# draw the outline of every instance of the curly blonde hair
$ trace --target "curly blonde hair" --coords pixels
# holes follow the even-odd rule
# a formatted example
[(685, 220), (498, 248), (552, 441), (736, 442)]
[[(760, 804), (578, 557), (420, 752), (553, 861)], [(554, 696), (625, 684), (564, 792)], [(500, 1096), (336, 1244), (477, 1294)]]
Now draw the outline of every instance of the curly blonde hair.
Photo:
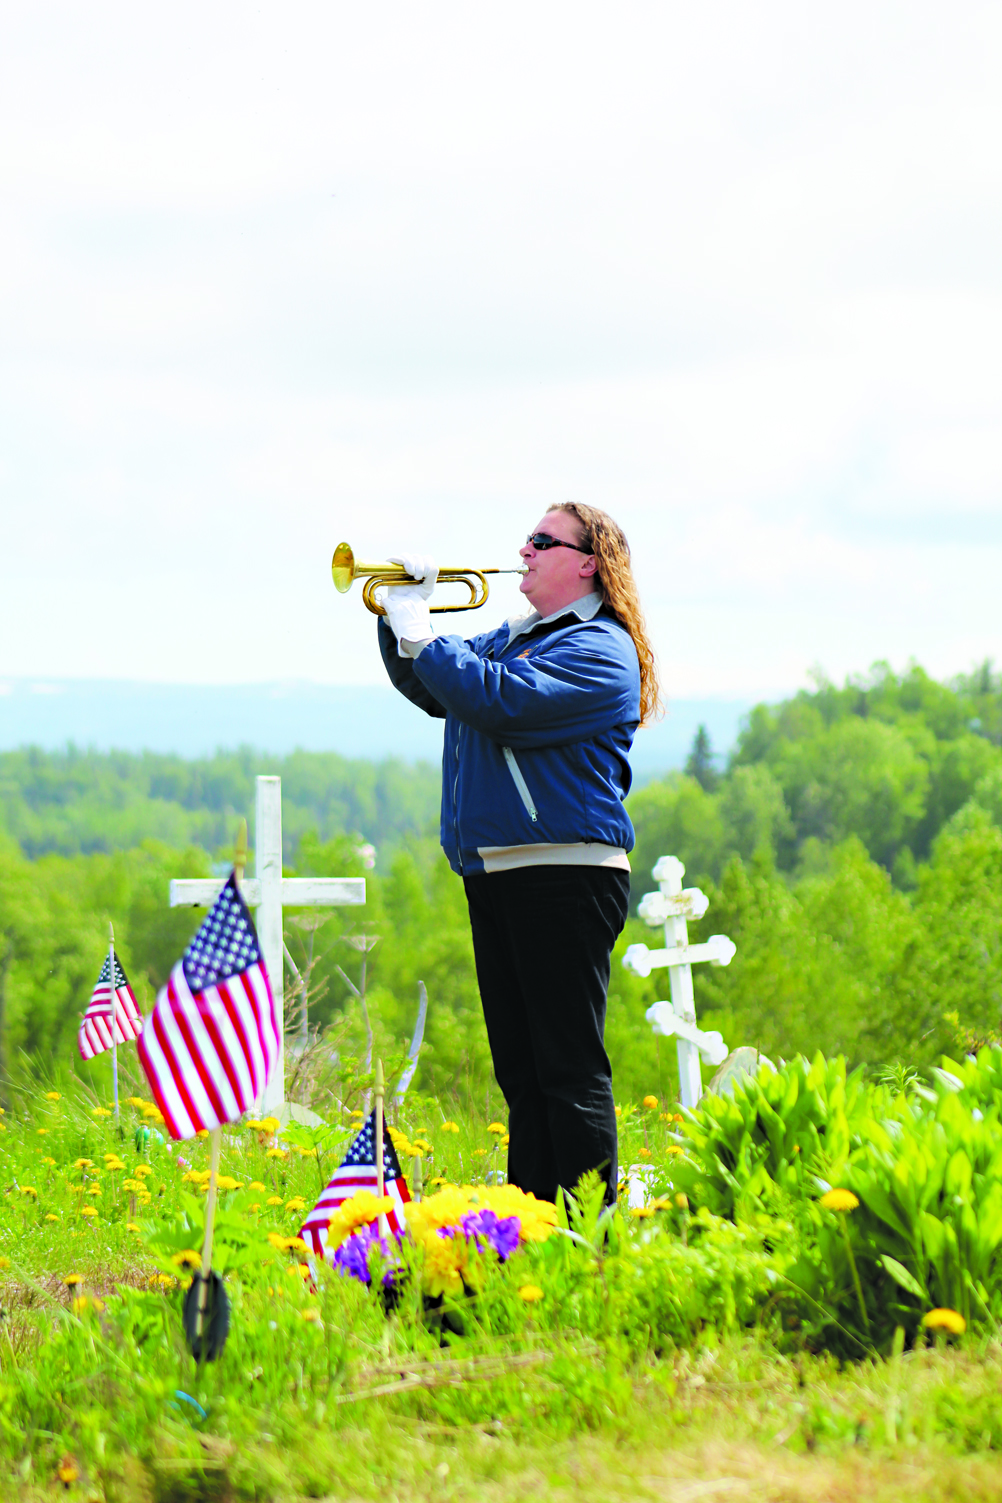
[(563, 502), (549, 507), (547, 511), (567, 513), (576, 519), (581, 529), (581, 541), (596, 558), (596, 580), (605, 605), (630, 634), (639, 658), (641, 725), (647, 724), (664, 714), (655, 654), (649, 638), (632, 569), (629, 545), (621, 529), (609, 515), (600, 509), (573, 502)]

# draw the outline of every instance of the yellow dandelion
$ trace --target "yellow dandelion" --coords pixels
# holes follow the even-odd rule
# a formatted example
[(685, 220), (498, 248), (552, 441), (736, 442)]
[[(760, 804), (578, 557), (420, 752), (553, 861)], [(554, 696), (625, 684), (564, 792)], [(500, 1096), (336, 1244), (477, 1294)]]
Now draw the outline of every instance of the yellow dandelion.
[(306, 1202), (304, 1198), (299, 1196), (291, 1197), (286, 1203), (285, 1210), (297, 1211), (305, 1208)]
[(48, 1135), (49, 1129), (43, 1127), (38, 1129), (37, 1130), (37, 1135)]
[(504, 1125), (499, 1122), (494, 1122), (488, 1125), (487, 1131), (500, 1136), (504, 1134), (506, 1130)]
[(50, 1156), (44, 1156), (41, 1161), (45, 1165), (53, 1166), (56, 1164), (56, 1160)]
[(137, 1193), (143, 1188), (141, 1180), (127, 1179), (122, 1180), (122, 1188), (130, 1192)]
[(269, 1206), (277, 1206), (282, 1204), (282, 1197), (274, 1195), (269, 1197), (265, 1203)]
[(67, 1488), (79, 1478), (79, 1469), (75, 1460), (71, 1455), (67, 1454), (61, 1458), (57, 1471), (58, 1478)]
[(71, 1288), (80, 1285), (83, 1281), (81, 1274), (71, 1274), (63, 1278), (63, 1284), (67, 1287)]
[(56, 1102), (61, 1099), (61, 1094), (55, 1091), (45, 1092), (44, 1099), (49, 1101)]
[(958, 1312), (948, 1308), (937, 1308), (930, 1311), (923, 1317), (922, 1324), (928, 1329), (941, 1329), (955, 1335), (962, 1335), (966, 1329), (966, 1319)]
[(128, 1222), (126, 1225), (126, 1229), (130, 1232), (139, 1233), (140, 1229), (139, 1225), (133, 1222)]
[(73, 1167), (78, 1170), (92, 1167), (93, 1163), (93, 1160), (86, 1158), (78, 1158), (74, 1163)]
[(280, 1126), (279, 1119), (274, 1116), (267, 1116), (260, 1121), (260, 1129), (267, 1133), (272, 1134), (277, 1132)]
[(427, 1181), (431, 1185), (440, 1186), (448, 1183), (447, 1179), (442, 1176), (437, 1176)]
[(617, 1118), (621, 1118), (622, 1114), (622, 1107), (616, 1104), (615, 1109), (615, 1114)]
[(659, 1101), (657, 1097), (653, 1095), (646, 1095), (643, 1099), (643, 1107), (649, 1110), (655, 1110), (659, 1105)]
[(153, 1173), (152, 1168), (145, 1164), (140, 1164), (135, 1167), (133, 1173), (134, 1177), (143, 1179)]
[(187, 1267), (196, 1268), (201, 1266), (202, 1259), (200, 1254), (196, 1251), (190, 1248), (179, 1251), (171, 1257), (171, 1262), (178, 1267)]
[(31, 1197), (37, 1200), (37, 1190), (33, 1187), (29, 1185), (25, 1185), (20, 1187), (22, 1194), (26, 1196)]
[(456, 1121), (444, 1121), (441, 1128), (442, 1131), (457, 1134), (461, 1131)]
[(544, 1291), (538, 1286), (531, 1284), (526, 1284), (520, 1288), (518, 1292), (519, 1298), (525, 1302), (530, 1303), (536, 1302), (544, 1298)]
[(257, 1180), (253, 1180), (248, 1187), (250, 1191), (262, 1192), (267, 1188), (265, 1184)]
[(825, 1209), (839, 1212), (852, 1211), (858, 1208), (860, 1202), (853, 1192), (839, 1188), (832, 1188), (820, 1197), (819, 1204)]
[(272, 1147), (266, 1150), (266, 1157), (271, 1158), (283, 1159), (288, 1157), (288, 1151), (277, 1147)]
[(4, 1257), (0, 1257), (0, 1269), (8, 1269), (10, 1266), (10, 1262), (9, 1258)]
[(91, 1205), (86, 1205), (80, 1208), (80, 1215), (89, 1218), (97, 1218), (99, 1214), (97, 1208)]
[(108, 1110), (101, 1107), (96, 1107), (92, 1109), (92, 1115), (99, 1118), (105, 1118), (110, 1116), (113, 1114)]
[(143, 1098), (136, 1096), (131, 1096), (126, 1099), (127, 1104), (131, 1105), (136, 1108), (141, 1109), (152, 1103), (147, 1103)]
[(159, 1287), (165, 1289), (174, 1287), (177, 1281), (171, 1276), (164, 1273), (156, 1273), (149, 1276), (148, 1282), (151, 1287)]
[(58, 1216), (52, 1213), (47, 1213), (44, 1219), (48, 1222), (58, 1222), (59, 1218)]
[(309, 1306), (300, 1311), (300, 1318), (308, 1322), (320, 1321), (320, 1311), (314, 1306)]
[(653, 1155), (651, 1150), (647, 1148), (642, 1148), (638, 1150), (638, 1156), (643, 1159), (651, 1159)]
[(675, 1195), (675, 1205), (680, 1209), (687, 1210), (689, 1206), (688, 1198), (684, 1193), (680, 1192)]
[(96, 1184), (93, 1184), (87, 1188), (87, 1193), (93, 1197), (101, 1197), (103, 1193), (101, 1186)]
[(638, 1219), (645, 1219), (653, 1216), (656, 1209), (656, 1205), (653, 1204), (644, 1206), (631, 1208), (631, 1218)]
[(227, 1175), (217, 1175), (217, 1187), (222, 1190), (236, 1190), (243, 1187), (234, 1177)]

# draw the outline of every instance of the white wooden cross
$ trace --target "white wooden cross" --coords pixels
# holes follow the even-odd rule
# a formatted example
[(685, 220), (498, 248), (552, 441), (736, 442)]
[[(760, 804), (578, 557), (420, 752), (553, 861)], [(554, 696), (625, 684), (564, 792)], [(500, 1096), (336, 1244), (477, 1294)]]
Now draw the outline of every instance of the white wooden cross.
[(713, 1066), (721, 1064), (729, 1052), (719, 1032), (700, 1030), (696, 1024), (691, 965), (702, 961), (728, 966), (737, 948), (727, 936), (713, 935), (703, 945), (689, 945), (686, 919), (699, 920), (708, 909), (709, 901), (699, 888), (682, 889), (683, 863), (674, 856), (661, 856), (651, 873), (659, 883), (659, 891), (646, 894), (639, 905), (639, 915), (652, 927), (664, 924), (665, 949), (652, 951), (644, 944), (629, 945), (622, 964), (639, 976), (648, 977), (655, 968), (669, 966), (671, 1002), (658, 1001), (645, 1013), (658, 1034), (676, 1037), (682, 1104), (693, 1108), (702, 1095), (700, 1054)]
[[(328, 907), (365, 904), (365, 878), (286, 878), (282, 876), (281, 779), (276, 776), (258, 776), (256, 782), (255, 877), (240, 881), (240, 892), (249, 906), (257, 908), (256, 927), (279, 1018), (281, 1044), (279, 1056), (258, 1109), (278, 1115), (285, 1101), (284, 995), (283, 978), (283, 907)], [(170, 906), (209, 907), (215, 901), (226, 879), (220, 878), (202, 879), (175, 879), (170, 882)]]

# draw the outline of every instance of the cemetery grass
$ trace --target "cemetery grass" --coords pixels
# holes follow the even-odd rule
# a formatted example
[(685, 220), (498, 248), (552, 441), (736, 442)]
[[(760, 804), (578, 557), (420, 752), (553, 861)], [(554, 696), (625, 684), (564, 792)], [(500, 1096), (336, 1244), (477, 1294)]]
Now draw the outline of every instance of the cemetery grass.
[[(230, 1259), (231, 1331), (221, 1360), (198, 1368), (186, 1351), (179, 1321), (186, 1267), (163, 1239), (208, 1164), (208, 1143), (160, 1144), (149, 1112), (123, 1104), (121, 1121), (70, 1090), (26, 1093), (10, 1102), (0, 1131), (0, 1496), (31, 1500), (58, 1496), (91, 1500), (369, 1498), (515, 1498), (986, 1499), (999, 1494), (1002, 1439), (1002, 1345), (991, 1332), (854, 1363), (809, 1351), (755, 1282), (767, 1258), (760, 1245), (723, 1226), (706, 1236), (706, 1255), (680, 1245), (674, 1233), (620, 1216), (621, 1267), (653, 1282), (661, 1265), (642, 1261), (662, 1246), (693, 1282), (697, 1302), (645, 1328), (637, 1312), (608, 1320), (617, 1275), (612, 1263), (565, 1238), (527, 1245), (501, 1266), (482, 1266), (479, 1296), (455, 1302), (465, 1333), (442, 1336), (412, 1289), (390, 1319), (365, 1286), (324, 1269), (306, 1279), (298, 1251), (275, 1245), (292, 1236), (351, 1132), (348, 1120), (318, 1149), (307, 1130), (235, 1129), (225, 1137), (217, 1267)], [(403, 1153), (423, 1141), (425, 1179), (482, 1180), (501, 1155), (489, 1120), (454, 1114), (454, 1131), (419, 1098), (400, 1125)], [(624, 1106), (621, 1124), (625, 1161), (663, 1158), (676, 1124), (658, 1107)], [(730, 1311), (714, 1291), (733, 1276)], [(519, 1291), (536, 1284), (544, 1298), (524, 1300)]]

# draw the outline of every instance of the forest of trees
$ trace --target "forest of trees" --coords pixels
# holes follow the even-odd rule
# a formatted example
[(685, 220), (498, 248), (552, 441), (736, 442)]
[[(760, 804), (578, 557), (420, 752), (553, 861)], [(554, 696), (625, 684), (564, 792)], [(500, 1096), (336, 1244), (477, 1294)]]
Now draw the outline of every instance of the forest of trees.
[[(916, 666), (900, 676), (882, 665), (840, 689), (824, 681), (778, 705), (755, 707), (725, 767), (700, 732), (685, 770), (645, 784), (628, 800), (638, 837), (633, 860), (635, 898), (651, 887), (650, 868), (661, 853), (677, 854), (687, 865), (686, 883), (705, 888), (712, 908), (691, 937), (728, 933), (739, 948), (730, 968), (697, 968), (697, 1007), (702, 1024), (719, 1028), (730, 1045), (755, 1043), (773, 1058), (822, 1049), (879, 1070), (919, 1064), (1002, 1029), (1002, 681), (989, 665), (948, 685), (935, 682)], [(462, 890), (437, 848), (438, 769), (302, 753), (280, 760), (245, 751), (192, 762), (170, 757), (25, 750), (0, 755), (0, 1070), (69, 1068), (78, 1019), (100, 966), (109, 916), (138, 997), (148, 1006), (199, 917), (166, 907), (169, 877), (205, 874), (227, 857), (237, 816), (253, 814), (253, 778), (258, 771), (282, 774), (287, 870), (305, 875), (363, 874), (360, 845), (377, 846), (365, 910), (334, 911), (318, 933), (311, 1025), (336, 1027), (342, 1050), (361, 1047), (359, 1009), (338, 968), (358, 980), (358, 953), (342, 940), (351, 931), (380, 936), (368, 963), (368, 1000), (379, 1047), (390, 1054), (410, 1035), (421, 978), (432, 1004), (419, 1083), (427, 1090), (479, 1091), (490, 1074)], [(667, 984), (661, 972), (642, 982), (614, 964), (607, 1035), (621, 1096), (672, 1088), (675, 1052), (653, 1040), (643, 1012)], [(287, 946), (300, 959), (309, 934), (289, 915)], [(620, 943), (659, 940), (635, 918)]]

